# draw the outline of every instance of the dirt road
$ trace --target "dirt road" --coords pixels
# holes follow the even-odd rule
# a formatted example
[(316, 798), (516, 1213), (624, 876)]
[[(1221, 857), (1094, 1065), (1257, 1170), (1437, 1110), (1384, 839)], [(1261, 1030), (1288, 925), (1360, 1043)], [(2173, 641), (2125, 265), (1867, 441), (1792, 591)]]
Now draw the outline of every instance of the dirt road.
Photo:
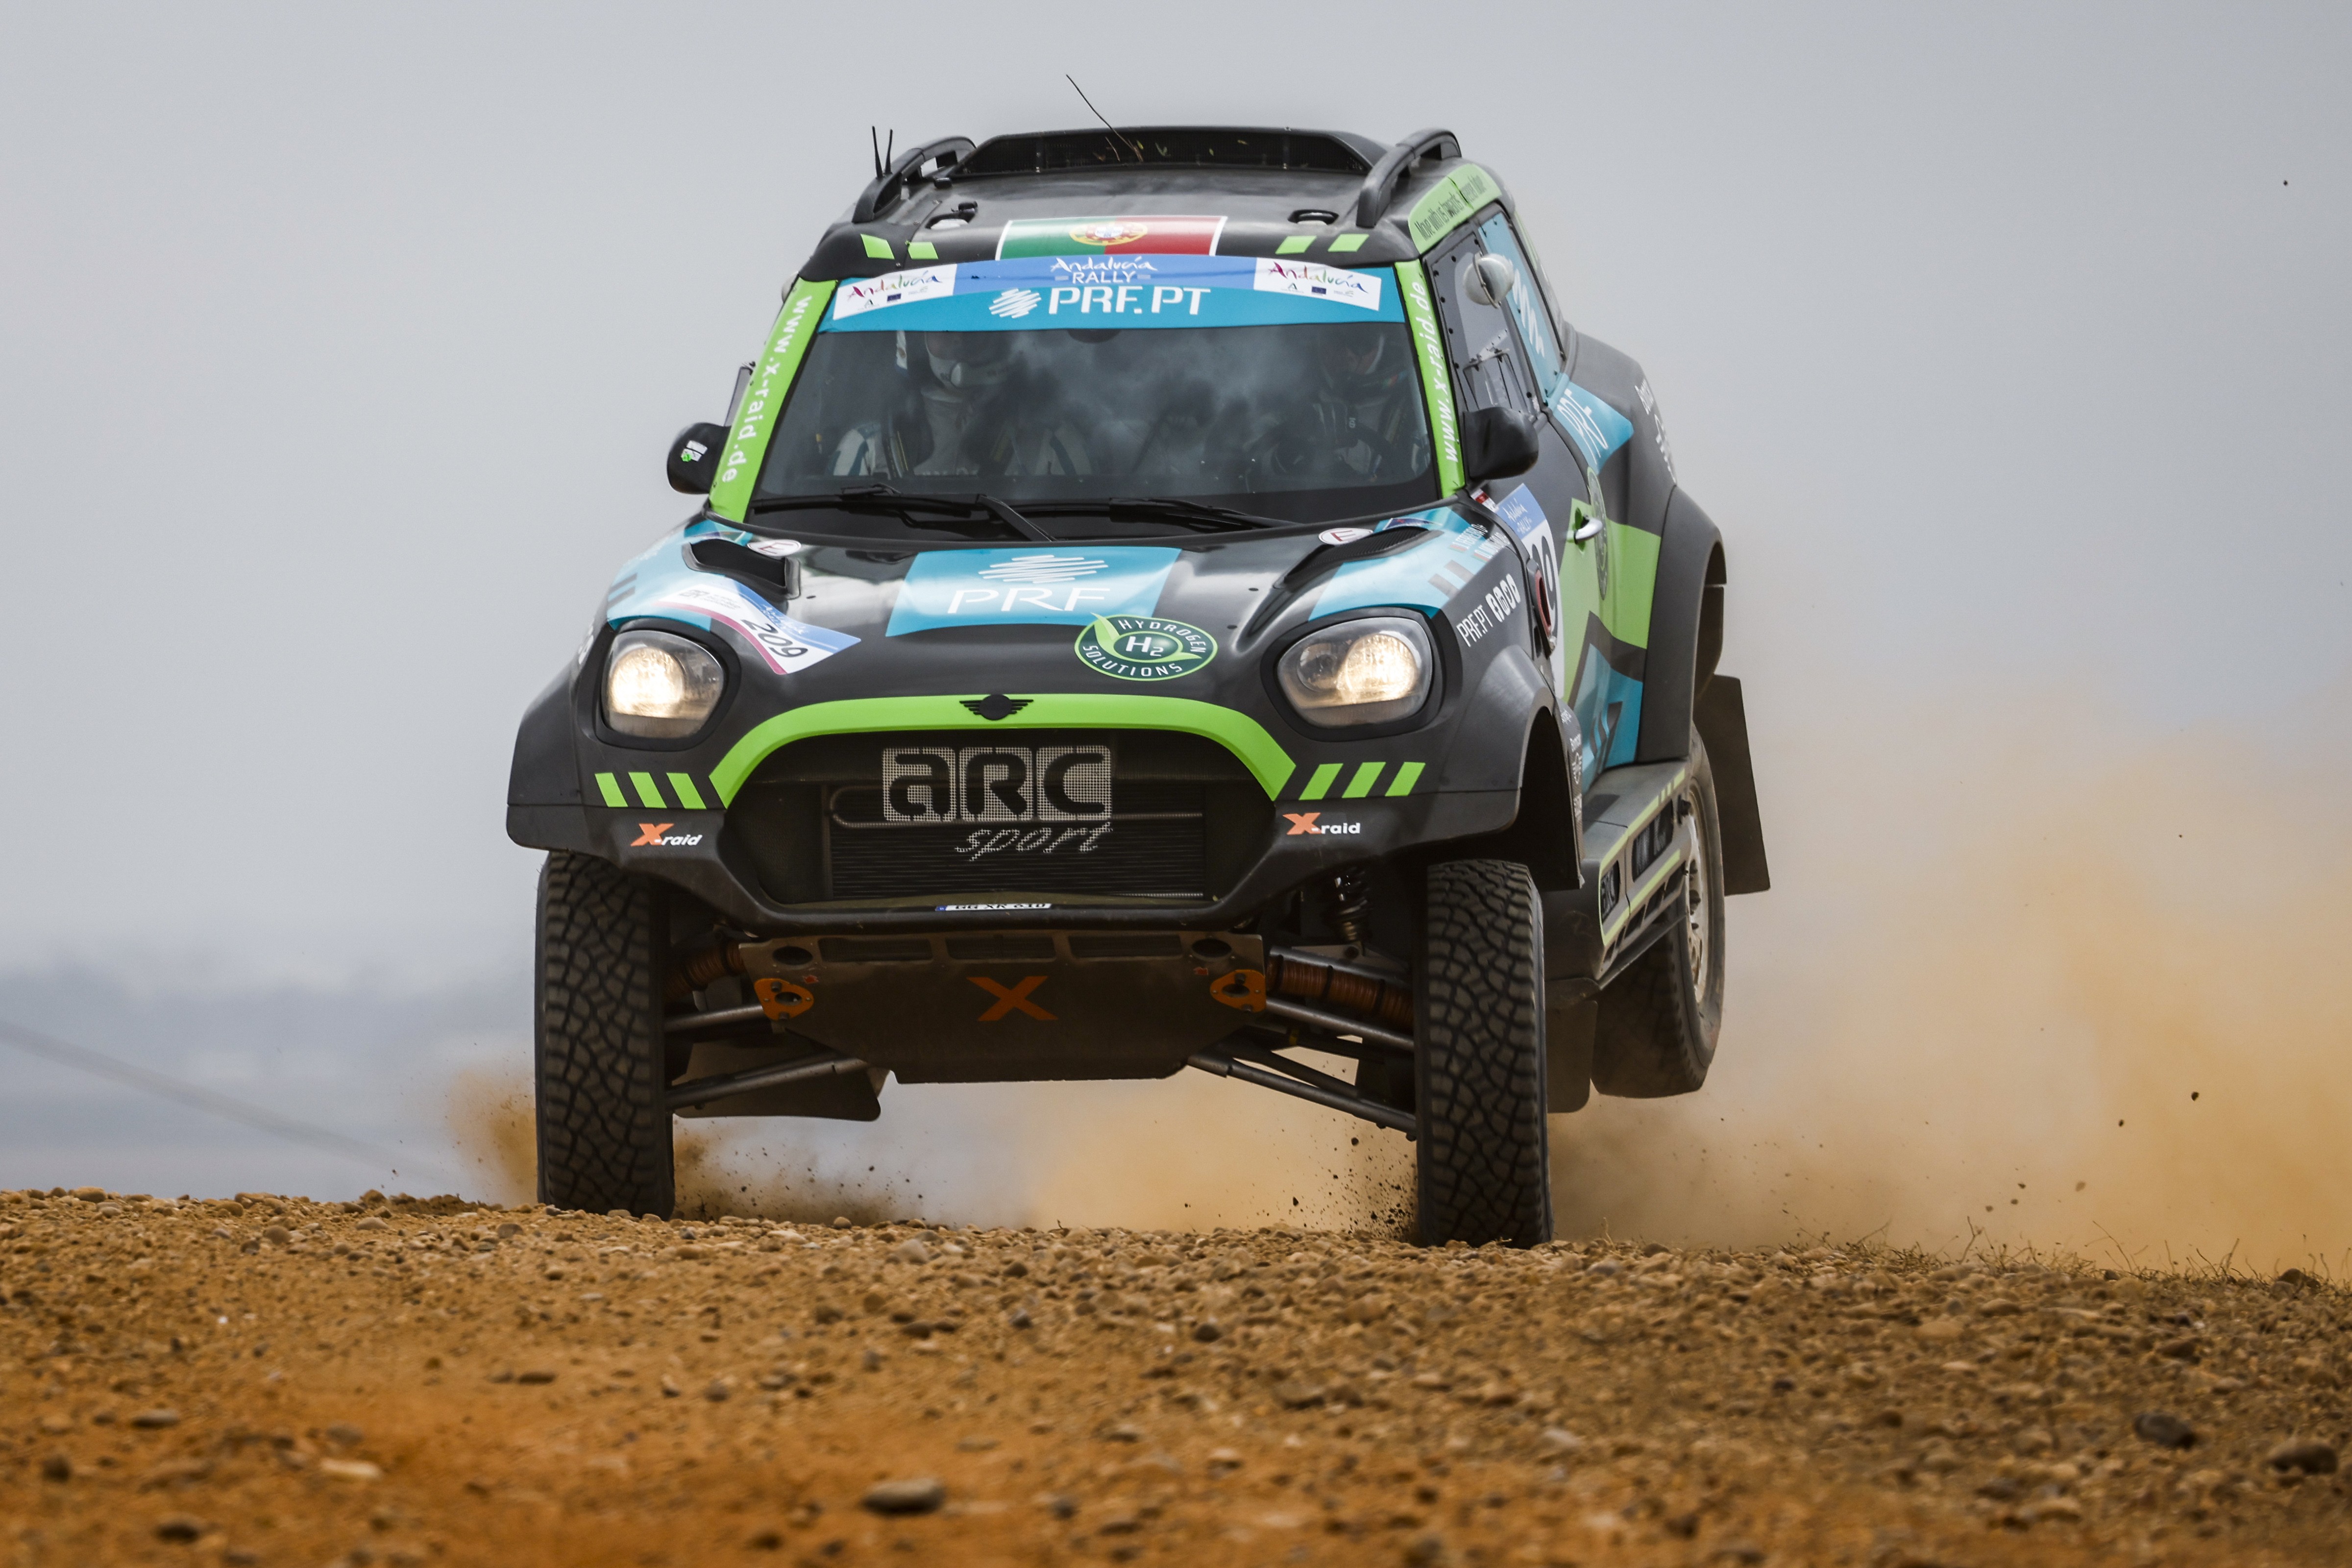
[(2335, 1464), (2347, 1439), (2347, 1295), (2313, 1282), (2146, 1277), (1853, 1253), (1680, 1254), (1626, 1245), (1423, 1252), (1394, 1242), (1276, 1230), (1202, 1235), (679, 1224), (396, 1199), (342, 1205), (272, 1198), (167, 1204), (89, 1192), (0, 1199), (0, 1547), (15, 1564), (1007, 1563), (2344, 1563), (2352, 1547), (2352, 1493)]

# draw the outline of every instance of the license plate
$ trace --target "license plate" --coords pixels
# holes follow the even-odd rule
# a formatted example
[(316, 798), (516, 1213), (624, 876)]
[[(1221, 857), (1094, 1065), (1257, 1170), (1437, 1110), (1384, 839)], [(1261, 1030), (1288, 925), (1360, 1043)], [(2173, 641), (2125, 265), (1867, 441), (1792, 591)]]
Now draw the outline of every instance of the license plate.
[(881, 754), (881, 801), (885, 822), (914, 826), (1108, 823), (1113, 813), (1113, 771), (1110, 747), (1101, 744), (1026, 746), (1000, 744), (957, 747), (887, 747)]

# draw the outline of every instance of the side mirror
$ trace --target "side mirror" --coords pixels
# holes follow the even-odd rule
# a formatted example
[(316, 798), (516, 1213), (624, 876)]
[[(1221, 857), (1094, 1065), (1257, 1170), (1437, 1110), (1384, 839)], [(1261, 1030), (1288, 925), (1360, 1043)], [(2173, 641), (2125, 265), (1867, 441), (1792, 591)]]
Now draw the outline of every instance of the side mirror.
[(728, 435), (727, 426), (706, 422), (689, 425), (671, 442), (667, 462), (667, 479), (673, 489), (685, 494), (706, 495), (710, 491), (720, 452)]
[(1475, 409), (1461, 420), (1462, 458), (1466, 480), (1472, 484), (1518, 475), (1536, 466), (1539, 454), (1537, 423), (1533, 416), (1502, 406)]
[(1462, 291), (1476, 303), (1500, 307), (1518, 283), (1517, 269), (1507, 258), (1493, 253), (1481, 253), (1464, 265), (1462, 279)]

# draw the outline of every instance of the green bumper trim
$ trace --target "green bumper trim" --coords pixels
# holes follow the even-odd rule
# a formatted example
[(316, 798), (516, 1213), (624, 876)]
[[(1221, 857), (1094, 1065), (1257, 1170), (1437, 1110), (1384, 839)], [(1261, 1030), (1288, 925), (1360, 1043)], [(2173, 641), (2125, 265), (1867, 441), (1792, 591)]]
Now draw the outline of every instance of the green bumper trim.
[(684, 807), (696, 810), (707, 809), (705, 802), (691, 774), (672, 772), (667, 775), (673, 793)]
[(766, 720), (746, 733), (711, 770), (711, 779), (722, 805), (730, 805), (754, 770), (772, 752), (796, 741), (824, 735), (895, 731), (1099, 728), (1162, 730), (1194, 734), (1222, 744), (1248, 768), (1270, 799), (1277, 795), (1295, 770), (1293, 759), (1264, 728), (1247, 715), (1207, 702), (1171, 697), (1091, 693), (1042, 695), (1028, 699), (1018, 712), (996, 722), (981, 718), (953, 696), (897, 697), (822, 702), (791, 710)]
[(746, 389), (710, 491), (709, 510), (716, 517), (741, 522), (785, 395), (834, 291), (835, 283), (795, 280), (786, 298), (769, 342)]
[(1318, 765), (1314, 770), (1307, 784), (1298, 796), (1303, 800), (1318, 800), (1325, 798), (1342, 769), (1343, 763), (1328, 763)]
[(1369, 795), (1386, 764), (1381, 762), (1361, 763), (1342, 793), (1342, 799), (1359, 799)]
[(667, 805), (653, 776), (649, 773), (633, 772), (628, 776), (641, 805), (653, 810), (666, 809)]
[(887, 240), (878, 236), (866, 234), (861, 236), (866, 255), (871, 258), (887, 260), (895, 259), (895, 254)]
[(1419, 263), (1401, 263), (1392, 268), (1417, 353), (1430, 418), (1441, 494), (1451, 496), (1463, 487), (1464, 478), (1450, 374), (1426, 278)]
[(935, 245), (928, 241), (917, 240), (909, 243), (908, 249), (909, 259), (924, 261), (935, 261), (938, 258), (938, 252)]
[(1416, 761), (1403, 763), (1385, 792), (1389, 797), (1408, 795), (1426, 767), (1423, 763)]
[(628, 802), (613, 773), (600, 773), (594, 775), (604, 803), (607, 807), (618, 809), (626, 808)]

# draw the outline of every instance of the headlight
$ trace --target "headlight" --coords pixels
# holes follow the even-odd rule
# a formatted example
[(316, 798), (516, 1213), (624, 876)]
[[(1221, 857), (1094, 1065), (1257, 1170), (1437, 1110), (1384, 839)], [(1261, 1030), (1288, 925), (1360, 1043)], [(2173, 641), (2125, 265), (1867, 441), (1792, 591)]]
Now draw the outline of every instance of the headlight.
[(615, 639), (609, 653), (605, 677), (605, 715), (613, 729), (625, 735), (646, 738), (677, 738), (694, 733), (710, 718), (724, 689), (724, 672), (709, 652), (687, 639), (658, 632), (638, 630), (625, 633)]
[(1402, 617), (1375, 617), (1344, 622), (1310, 634), (1284, 655), (1276, 672), (1285, 695), (1310, 723), (1335, 726), (1368, 725), (1404, 719), (1418, 710), (1427, 698), (1433, 677), (1433, 657), (1426, 630), (1418, 620)]

